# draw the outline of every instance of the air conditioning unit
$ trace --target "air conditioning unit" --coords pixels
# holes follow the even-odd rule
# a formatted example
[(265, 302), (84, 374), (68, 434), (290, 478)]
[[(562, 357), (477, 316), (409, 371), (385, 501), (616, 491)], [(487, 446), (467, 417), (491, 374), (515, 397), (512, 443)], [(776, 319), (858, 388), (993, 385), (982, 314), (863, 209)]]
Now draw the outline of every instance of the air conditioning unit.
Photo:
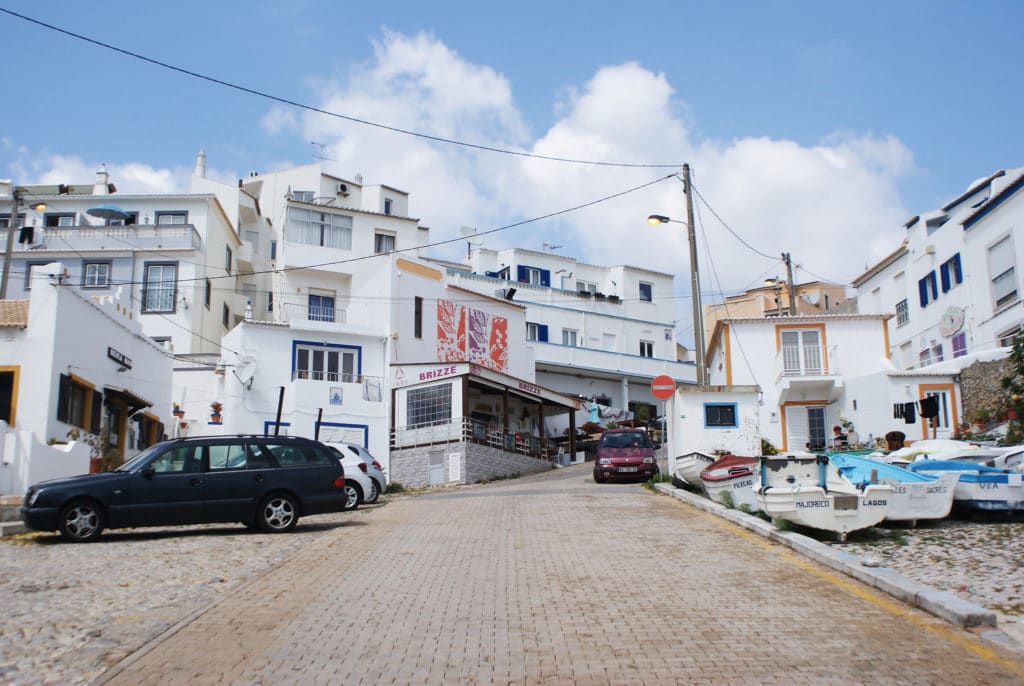
[(344, 196), (348, 196), (348, 187), (346, 183), (339, 183), (337, 190), (338, 194)]

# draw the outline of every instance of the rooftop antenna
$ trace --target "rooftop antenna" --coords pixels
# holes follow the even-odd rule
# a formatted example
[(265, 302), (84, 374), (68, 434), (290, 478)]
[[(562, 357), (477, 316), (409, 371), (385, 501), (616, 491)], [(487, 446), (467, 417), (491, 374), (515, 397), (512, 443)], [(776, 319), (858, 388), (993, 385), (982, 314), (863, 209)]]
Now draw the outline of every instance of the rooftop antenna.
[(321, 163), (326, 160), (333, 161), (332, 158), (327, 157), (325, 152), (326, 144), (324, 143), (314, 141), (310, 141), (309, 144), (319, 147), (319, 154), (314, 153), (314, 158), (321, 162)]
[(547, 242), (543, 242), (543, 248), (546, 250), (553, 251), (559, 249), (563, 247), (562, 245), (554, 245)]
[(477, 229), (473, 227), (464, 226), (460, 228), (460, 233), (466, 238), (467, 250), (467, 259), (471, 259), (472, 246), (476, 245), (477, 246), (482, 245), (484, 241), (483, 237), (477, 235)]

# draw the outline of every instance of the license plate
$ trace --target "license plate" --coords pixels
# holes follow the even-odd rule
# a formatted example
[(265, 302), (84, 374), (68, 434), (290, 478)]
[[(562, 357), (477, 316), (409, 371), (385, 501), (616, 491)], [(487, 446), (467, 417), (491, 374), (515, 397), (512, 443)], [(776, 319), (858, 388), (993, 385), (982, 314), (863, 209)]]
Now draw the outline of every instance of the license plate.
[(621, 467), (617, 469), (620, 472), (636, 472), (638, 471), (637, 467)]

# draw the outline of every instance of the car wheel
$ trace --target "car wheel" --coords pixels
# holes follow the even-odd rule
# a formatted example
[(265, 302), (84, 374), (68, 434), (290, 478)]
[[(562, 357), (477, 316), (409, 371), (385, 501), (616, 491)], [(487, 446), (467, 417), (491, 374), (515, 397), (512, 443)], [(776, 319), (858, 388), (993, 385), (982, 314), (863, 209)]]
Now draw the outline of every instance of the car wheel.
[(593, 474), (594, 481), (598, 483), (605, 483), (607, 479), (603, 476), (599, 474), (599, 472), (595, 470)]
[(380, 493), (380, 489), (375, 480), (371, 479), (371, 489), (370, 494), (366, 497), (365, 502), (371, 504), (376, 503), (379, 497)]
[(362, 501), (363, 503), (363, 496), (360, 486), (354, 482), (346, 480), (344, 489), (346, 500), (345, 510), (355, 510)]
[(260, 530), (270, 533), (280, 533), (290, 531), (296, 526), (299, 516), (296, 500), (288, 494), (271, 494), (262, 501), (257, 516), (257, 525)]
[(59, 521), (60, 531), (63, 537), (72, 542), (89, 542), (97, 539), (104, 527), (104, 520), (102, 512), (97, 504), (90, 500), (77, 500), (71, 502), (62, 510)]

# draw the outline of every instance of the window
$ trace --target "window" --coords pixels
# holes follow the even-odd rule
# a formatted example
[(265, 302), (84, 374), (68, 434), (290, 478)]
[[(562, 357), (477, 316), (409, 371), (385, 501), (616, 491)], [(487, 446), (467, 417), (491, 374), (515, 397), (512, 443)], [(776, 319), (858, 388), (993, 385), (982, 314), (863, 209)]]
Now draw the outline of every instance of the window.
[(142, 297), (143, 313), (175, 313), (176, 297), (177, 263), (146, 263), (144, 270), (144, 279)]
[(496, 278), (504, 280), (510, 280), (510, 267), (506, 266), (501, 269), (495, 273)]
[(169, 449), (149, 464), (157, 475), (164, 474), (198, 473), (202, 470), (201, 447), (197, 446), (186, 446)]
[(932, 346), (922, 349), (919, 353), (919, 366), (923, 367), (932, 364), (938, 363), (943, 361), (943, 347), (941, 342), (932, 342)]
[(951, 341), (953, 353), (953, 358), (964, 357), (967, 353), (966, 332), (959, 332), (952, 337)]
[(75, 213), (44, 213), (44, 227), (66, 227), (75, 226), (76, 222), (76, 217)]
[(375, 254), (380, 254), (393, 252), (395, 248), (395, 236), (390, 234), (380, 233), (375, 233), (374, 240), (374, 250)]
[(83, 266), (83, 280), (82, 284), (83, 288), (104, 288), (110, 286), (110, 275), (111, 263), (107, 262), (85, 262)]
[(356, 373), (356, 351), (309, 344), (295, 346), (295, 378), (308, 380), (353, 383), (361, 382), (360, 375)]
[(240, 443), (231, 443), (227, 444), (216, 444), (208, 446), (209, 471), (219, 471), (233, 469), (245, 469), (246, 465), (246, 456), (244, 445)]
[(308, 304), (309, 310), (308, 315), (308, 319), (312, 321), (334, 322), (335, 300), (334, 296), (314, 294), (310, 293), (308, 297)]
[(1012, 347), (1016, 337), (1022, 330), (1022, 326), (1017, 326), (1010, 330), (997, 335), (997, 340), (999, 347)]
[(737, 428), (737, 405), (734, 403), (706, 403), (704, 407), (705, 428)]
[(204, 286), (204, 304), (206, 309), (209, 310), (211, 306), (211, 302), (212, 286), (210, 279), (206, 278)]
[(640, 356), (642, 357), (653, 358), (654, 343), (651, 341), (640, 340)]
[(550, 286), (550, 271), (520, 264), (517, 268), (517, 282), (522, 283), (539, 286)]
[[(9, 228), (11, 215), (9, 212), (4, 214), (0, 214), (0, 228)], [(17, 215), (17, 220), (15, 224), (15, 229), (19, 226), (24, 225), (25, 219), (25, 214), (21, 213)]]
[(568, 346), (577, 347), (578, 331), (576, 330), (562, 328), (562, 344)]
[(232, 251), (230, 247), (226, 246), (225, 251), (225, 269), (228, 274), (231, 274), (232, 270)]
[(184, 225), (188, 223), (188, 212), (172, 211), (155, 211), (155, 222), (158, 226), (163, 225)]
[(274, 312), (274, 298), (273, 291), (267, 291), (267, 312)]
[(653, 302), (653, 284), (642, 282), (639, 283), (639, 299), (643, 302)]
[(139, 213), (136, 211), (125, 212), (127, 216), (123, 218), (110, 217), (106, 218), (104, 224), (108, 226), (138, 225)]
[(1012, 243), (1008, 236), (990, 247), (988, 252), (989, 266), (993, 297), (996, 309), (1017, 300), (1018, 296)]
[(959, 252), (940, 266), (940, 277), (942, 292), (947, 292), (959, 284), (963, 281), (960, 257)]
[(288, 211), (289, 221), (289, 240), (296, 243), (347, 250), (351, 250), (351, 240), (353, 220), (351, 216), (302, 208), (290, 207)]
[(907, 300), (903, 299), (896, 304), (897, 326), (903, 326), (909, 322), (909, 309)]
[(225, 302), (222, 307), (222, 323), (225, 328), (229, 328), (230, 314), (230, 310), (227, 304)]
[(909, 370), (913, 369), (915, 365), (915, 361), (913, 358), (913, 354), (910, 341), (909, 341), (902, 344), (899, 349), (900, 351), (900, 362), (904, 370)]
[(270, 260), (276, 260), (277, 254), (277, 240), (270, 240)]
[(392, 199), (388, 198), (384, 198), (384, 214), (388, 215), (392, 214)]
[(414, 302), (414, 337), (421, 340), (423, 336), (423, 298), (415, 295)]
[(295, 201), (299, 202), (310, 203), (310, 204), (314, 202), (315, 195), (314, 191), (292, 191), (292, 196)]
[(822, 374), (823, 368), (823, 353), (821, 343), (821, 336), (822, 332), (816, 329), (782, 331), (780, 337), (783, 362), (783, 374), (789, 376), (812, 375)]
[(100, 433), (102, 410), (102, 395), (88, 384), (74, 376), (61, 374), (59, 378), (58, 401), (56, 416), (57, 420), (80, 428), (97, 435)]
[(577, 279), (577, 290), (580, 292), (588, 292), (592, 294), (597, 292), (597, 283), (588, 282)]
[(938, 291), (937, 282), (934, 269), (923, 278), (919, 280), (919, 291), (920, 303), (922, 308), (926, 307), (929, 303), (938, 299)]
[(527, 332), (526, 337), (528, 341), (548, 342), (548, 326), (530, 322), (526, 322)]
[(451, 383), (443, 383), (422, 388), (415, 388), (408, 391), (406, 400), (407, 418), (408, 427), (424, 426), (445, 423), (451, 420)]

